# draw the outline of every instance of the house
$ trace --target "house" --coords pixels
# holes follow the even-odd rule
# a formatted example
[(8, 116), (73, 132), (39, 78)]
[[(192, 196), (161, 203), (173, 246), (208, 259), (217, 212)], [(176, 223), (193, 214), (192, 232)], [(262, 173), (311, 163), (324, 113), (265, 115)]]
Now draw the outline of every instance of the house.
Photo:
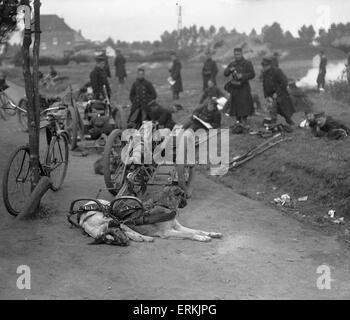
[(76, 46), (88, 42), (82, 35), (80, 31), (78, 32), (74, 30), (65, 23), (64, 19), (53, 14), (51, 15), (41, 15), (41, 33), (40, 56), (47, 56), (59, 58), (65, 57), (74, 51)]

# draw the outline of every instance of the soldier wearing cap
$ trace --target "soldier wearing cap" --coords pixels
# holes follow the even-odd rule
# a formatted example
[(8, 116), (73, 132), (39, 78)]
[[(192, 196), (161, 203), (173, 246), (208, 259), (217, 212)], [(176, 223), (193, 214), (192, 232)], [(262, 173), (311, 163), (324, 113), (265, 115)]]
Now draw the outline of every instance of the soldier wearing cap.
[(174, 100), (178, 100), (179, 98), (180, 93), (183, 92), (183, 85), (182, 81), (181, 70), (182, 66), (180, 61), (179, 61), (175, 52), (171, 52), (170, 56), (172, 61), (172, 64), (170, 69), (169, 70), (170, 75), (173, 81), (175, 81), (176, 82), (172, 85), (173, 99)]
[(212, 54), (210, 50), (206, 50), (206, 59), (203, 66), (202, 70), (203, 86), (203, 91), (205, 91), (208, 87), (208, 81), (211, 80), (216, 87), (216, 78), (218, 71), (217, 63), (212, 59)]
[(241, 48), (234, 48), (234, 56), (235, 60), (229, 64), (227, 68), (225, 69), (224, 74), (227, 77), (231, 77), (231, 79), (225, 86), (225, 90), (230, 93), (230, 107), (229, 114), (236, 117), (237, 121), (246, 124), (248, 116), (250, 116), (254, 113), (254, 109), (253, 98), (251, 92), (251, 87), (249, 81), (255, 78), (255, 72), (252, 63), (244, 58)]
[(313, 135), (316, 137), (326, 137), (330, 139), (337, 140), (345, 137), (350, 134), (350, 130), (347, 126), (331, 117), (332, 116), (328, 116), (323, 112), (313, 115), (312, 114), (308, 115), (309, 125), (312, 130)]
[(199, 129), (203, 128), (202, 124), (193, 117), (194, 116), (198, 117), (198, 118), (212, 126), (212, 128), (217, 129), (221, 127), (221, 113), (217, 107), (217, 102), (213, 99), (209, 99), (203, 104), (195, 109), (192, 115), (183, 125), (183, 130), (191, 129), (195, 131)]
[(129, 96), (130, 100), (132, 104), (130, 115), (128, 121), (130, 127), (137, 127), (135, 128), (141, 127), (142, 121), (146, 120), (147, 116), (147, 108), (149, 103), (157, 98), (157, 94), (155, 89), (151, 82), (145, 79), (145, 70), (139, 67), (136, 80), (133, 84)]
[(117, 50), (116, 52), (117, 54), (114, 62), (115, 70), (116, 77), (118, 78), (120, 84), (123, 84), (125, 81), (126, 76), (127, 78), (126, 67), (125, 69), (126, 60), (124, 56), (122, 54), (120, 50)]
[(272, 66), (276, 68), (279, 68), (279, 54), (278, 52), (274, 52), (273, 56), (272, 57)]
[(110, 78), (111, 78), (111, 73), (109, 63), (108, 57), (106, 53), (106, 51), (103, 51), (99, 56), (99, 58), (103, 59), (105, 62), (104, 72), (105, 71), (107, 77)]
[(111, 90), (107, 75), (105, 71), (106, 67), (106, 61), (104, 57), (100, 56), (99, 56), (94, 60), (96, 60), (96, 64), (94, 69), (90, 74), (90, 80), (91, 86), (93, 90), (94, 99), (102, 99), (106, 98), (104, 92), (104, 86), (106, 87), (108, 98), (112, 97), (111, 96)]
[(288, 91), (288, 79), (280, 68), (271, 66), (273, 65), (273, 58), (264, 58), (262, 62), (263, 70), (263, 87), (264, 95), (268, 102), (270, 109), (270, 114), (272, 123), (276, 123), (278, 114), (285, 118), (286, 122), (290, 125), (294, 124), (292, 117), (295, 111), (292, 101)]
[(159, 129), (167, 128), (171, 130), (172, 130), (175, 124), (175, 123), (172, 117), (172, 112), (169, 110), (160, 105), (155, 99), (148, 104), (146, 111), (147, 115), (147, 120), (149, 120), (157, 123), (159, 127)]

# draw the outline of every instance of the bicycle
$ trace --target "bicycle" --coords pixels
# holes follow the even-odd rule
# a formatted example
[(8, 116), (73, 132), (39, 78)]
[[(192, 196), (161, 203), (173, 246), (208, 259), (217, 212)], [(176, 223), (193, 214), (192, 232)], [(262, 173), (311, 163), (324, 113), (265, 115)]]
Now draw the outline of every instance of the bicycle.
[[(49, 177), (52, 183), (50, 188), (54, 191), (58, 191), (62, 185), (67, 171), (69, 155), (68, 142), (68, 133), (62, 129), (62, 115), (54, 113), (55, 111), (66, 110), (65, 106), (57, 106), (46, 109), (41, 112), (41, 117), (46, 114), (46, 119), (39, 129), (46, 129), (47, 147), (44, 161), (39, 158), (39, 168), (41, 177)], [(11, 215), (16, 216), (21, 212), (31, 194), (31, 183), (33, 175), (33, 171), (30, 165), (30, 150), (28, 144), (17, 148), (11, 155), (6, 165), (2, 181), (3, 185), (3, 198), (6, 209)]]
[(26, 107), (24, 104), (24, 99), (21, 99), (21, 100), (17, 106), (12, 99), (6, 94), (4, 90), (0, 90), (0, 116), (3, 120), (7, 121), (9, 116), (11, 117), (16, 115), (17, 114), (18, 121), (20, 126), (22, 130), (25, 130), (26, 126)]
[[(148, 186), (179, 185), (186, 188), (186, 190), (190, 190), (193, 184), (195, 173), (195, 165), (187, 165), (165, 164), (159, 165), (154, 162), (151, 164), (128, 164), (133, 149), (138, 149), (132, 136), (128, 142), (122, 140), (122, 131), (116, 128), (109, 136), (106, 143), (103, 156), (104, 179), (107, 190), (114, 196), (125, 196), (126, 188), (137, 196), (144, 195)], [(171, 135), (168, 139), (174, 139), (176, 134), (176, 130), (181, 128), (174, 128)], [(155, 142), (152, 146), (154, 152), (160, 144)], [(176, 144), (174, 144), (173, 151), (175, 157), (176, 151)], [(166, 166), (170, 170), (160, 170)], [(139, 142), (143, 145), (143, 140)], [(157, 126), (152, 125), (153, 129)]]

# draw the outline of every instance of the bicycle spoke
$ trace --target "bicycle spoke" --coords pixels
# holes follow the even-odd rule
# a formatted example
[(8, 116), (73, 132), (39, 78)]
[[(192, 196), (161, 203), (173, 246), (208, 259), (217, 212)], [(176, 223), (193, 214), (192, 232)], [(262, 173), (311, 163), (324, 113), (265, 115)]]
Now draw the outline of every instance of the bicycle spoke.
[(23, 150), (23, 151), (18, 153), (16, 157), (12, 161), (9, 173), (8, 182), (8, 199), (11, 206), (15, 211), (20, 212), (24, 206), (31, 193), (31, 171), (29, 165), (29, 154)]

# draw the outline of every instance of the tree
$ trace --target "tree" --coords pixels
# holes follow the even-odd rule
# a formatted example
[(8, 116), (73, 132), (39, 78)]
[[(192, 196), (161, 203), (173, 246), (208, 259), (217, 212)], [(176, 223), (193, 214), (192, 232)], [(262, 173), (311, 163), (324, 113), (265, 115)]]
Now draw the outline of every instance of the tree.
[(16, 29), (17, 23), (16, 19), (17, 13), (17, 9), (20, 4), (20, 1), (14, 0), (6, 0), (4, 1), (0, 1), (0, 44), (6, 44), (13, 31)]
[(108, 46), (113, 48), (115, 47), (115, 43), (113, 39), (110, 37), (108, 37), (103, 43), (103, 45)]
[(284, 34), (282, 29), (279, 23), (275, 22), (269, 27), (270, 26), (266, 26), (262, 29), (262, 33), (264, 41), (271, 44), (271, 45), (276, 46), (283, 44), (284, 38)]
[(211, 25), (209, 29), (209, 34), (210, 36), (214, 36), (216, 34), (216, 30), (215, 26)]
[(256, 37), (257, 36), (257, 32), (256, 32), (255, 28), (253, 28), (250, 33), (249, 36), (252, 37)]
[(219, 28), (218, 34), (220, 35), (224, 35), (228, 34), (228, 32), (225, 27), (223, 27), (223, 26)]
[(311, 44), (315, 37), (316, 33), (312, 25), (308, 26), (304, 25), (298, 31), (299, 37), (301, 40), (307, 44)]
[(286, 31), (284, 34), (284, 43), (287, 45), (295, 43), (298, 40), (295, 38), (294, 37), (290, 31)]

